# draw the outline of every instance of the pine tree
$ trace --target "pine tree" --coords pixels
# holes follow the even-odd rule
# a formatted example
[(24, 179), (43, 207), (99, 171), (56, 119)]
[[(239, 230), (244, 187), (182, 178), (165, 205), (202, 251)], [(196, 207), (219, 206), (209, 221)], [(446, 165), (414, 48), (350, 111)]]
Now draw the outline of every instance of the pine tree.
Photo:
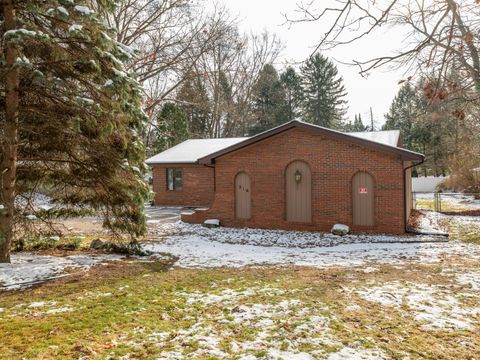
[(344, 86), (342, 77), (338, 76), (338, 71), (335, 65), (327, 58), (317, 53), (309, 58), (301, 67), (301, 73), (303, 93), (302, 112), (305, 121), (329, 128), (341, 129), (343, 119), (347, 111), (346, 107), (347, 101), (344, 99), (347, 94)]
[(266, 64), (263, 68), (255, 85), (253, 91), (253, 124), (248, 132), (252, 135), (256, 134), (286, 122), (288, 118), (286, 114), (285, 94), (276, 69), (270, 64)]
[(287, 117), (289, 121), (293, 120), (298, 117), (299, 117), (302, 98), (302, 94), (301, 79), (293, 67), (289, 66), (280, 76), (280, 80), (285, 93), (286, 101), (286, 111)]
[(384, 130), (400, 130), (403, 145), (408, 149), (413, 150), (421, 150), (414, 146), (416, 131), (414, 128), (414, 124), (421, 111), (420, 104), (420, 99), (414, 87), (412, 87), (407, 81), (400, 89), (398, 93), (395, 97), (390, 107), (389, 111), (385, 116), (386, 121), (382, 128)]
[(344, 130), (344, 131), (349, 132), (363, 132), (368, 131), (369, 127), (364, 125), (361, 118), (361, 114), (355, 114), (353, 123), (351, 122), (345, 125)]
[(155, 153), (161, 152), (189, 138), (187, 119), (185, 112), (176, 104), (168, 102), (163, 107), (159, 115), (156, 120), (157, 124), (157, 129), (155, 133), (154, 149)]
[[(14, 221), (19, 224), (35, 217), (45, 220), (52, 216), (76, 215), (81, 208), (89, 208), (102, 212), (105, 226), (115, 231), (125, 231), (136, 237), (145, 231), (144, 202), (150, 191), (142, 179), (144, 168), (144, 148), (138, 134), (145, 125), (146, 118), (141, 111), (138, 83), (125, 72), (123, 64), (133, 56), (130, 49), (112, 39), (113, 35), (103, 24), (88, 1), (54, 0), (41, 1), (27, 0), (22, 1), (4, 0), (0, 15), (3, 25), (0, 31), (2, 57), (0, 61), (0, 102), (5, 110), (0, 113), (2, 188), (0, 192), (0, 262), (8, 262)], [(55, 204), (62, 204), (61, 208), (46, 212), (27, 206), (22, 209), (15, 208), (15, 196), (29, 197), (39, 187), (50, 188)], [(114, 1), (104, 0), (95, 3), (109, 12), (114, 5)]]
[(185, 74), (185, 80), (176, 97), (176, 99), (179, 103), (180, 106), (187, 116), (188, 127), (188, 131), (193, 137), (200, 138), (206, 137), (208, 133), (207, 128), (211, 115), (210, 100), (205, 87), (201, 79), (192, 72)]

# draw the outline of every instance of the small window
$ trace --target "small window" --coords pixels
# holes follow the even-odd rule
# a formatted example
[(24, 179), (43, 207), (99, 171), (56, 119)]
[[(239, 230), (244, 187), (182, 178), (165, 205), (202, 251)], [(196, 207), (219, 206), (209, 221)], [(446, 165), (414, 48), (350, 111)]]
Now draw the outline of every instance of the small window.
[(167, 168), (167, 189), (170, 191), (182, 191), (182, 169), (176, 168)]

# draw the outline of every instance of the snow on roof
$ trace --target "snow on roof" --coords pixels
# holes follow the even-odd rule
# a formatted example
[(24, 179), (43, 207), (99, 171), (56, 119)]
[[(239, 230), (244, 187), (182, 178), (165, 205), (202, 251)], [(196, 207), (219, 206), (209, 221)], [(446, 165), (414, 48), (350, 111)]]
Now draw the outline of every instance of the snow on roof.
[(376, 142), (395, 147), (398, 147), (398, 145), (400, 134), (400, 130), (386, 130), (384, 131), (362, 132), (351, 132), (346, 134), (351, 135), (356, 137)]
[[(147, 165), (160, 164), (191, 163), (197, 163), (197, 160), (248, 139), (248, 137), (240, 137), (236, 138), (195, 139), (187, 140), (146, 160)], [(394, 147), (398, 147), (398, 143), (400, 134), (399, 130), (390, 130), (386, 131), (362, 132), (357, 132), (345, 133), (348, 135)]]
[(196, 163), (198, 159), (247, 139), (247, 137), (239, 137), (237, 138), (226, 138), (204, 139), (193, 139), (187, 140), (146, 160), (147, 165), (159, 164), (188, 163)]

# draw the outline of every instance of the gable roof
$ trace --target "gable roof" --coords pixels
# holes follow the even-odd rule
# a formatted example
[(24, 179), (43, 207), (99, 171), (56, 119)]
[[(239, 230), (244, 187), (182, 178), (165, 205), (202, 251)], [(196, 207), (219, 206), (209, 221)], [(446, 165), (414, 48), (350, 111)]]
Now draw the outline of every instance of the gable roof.
[(326, 135), (338, 139), (347, 141), (370, 148), (391, 153), (398, 155), (404, 160), (422, 161), (425, 157), (422, 154), (401, 148), (397, 147), (398, 141), (398, 136), (395, 142), (396, 134), (388, 132), (377, 132), (384, 134), (378, 135), (368, 135), (368, 133), (344, 133), (330, 129), (296, 120), (287, 123), (261, 133), (234, 144), (198, 159), (199, 164), (212, 164), (215, 158), (250, 145), (275, 135), (294, 128), (298, 128), (312, 133)]
[(187, 140), (173, 147), (153, 156), (146, 160), (146, 164), (150, 165), (159, 164), (192, 163), (191, 164), (196, 163), (201, 158), (238, 143), (249, 138), (243, 137), (237, 138), (227, 138), (205, 139), (193, 139)]

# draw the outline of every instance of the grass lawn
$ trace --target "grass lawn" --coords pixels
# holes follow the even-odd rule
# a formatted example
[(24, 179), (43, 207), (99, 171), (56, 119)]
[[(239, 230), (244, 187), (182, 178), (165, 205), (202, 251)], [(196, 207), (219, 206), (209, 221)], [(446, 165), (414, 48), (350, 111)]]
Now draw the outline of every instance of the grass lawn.
[(480, 356), (480, 296), (478, 263), (459, 257), (447, 257), (443, 262), (427, 265), (407, 262), (403, 265), (380, 265), (323, 269), (300, 267), (249, 267), (238, 269), (170, 269), (169, 264), (132, 261), (122, 261), (96, 267), (84, 274), (71, 276), (24, 291), (0, 294), (0, 309), (1, 359), (112, 358), (219, 359), (292, 358), (309, 355), (297, 359), (320, 358), (392, 358), (469, 359)]

